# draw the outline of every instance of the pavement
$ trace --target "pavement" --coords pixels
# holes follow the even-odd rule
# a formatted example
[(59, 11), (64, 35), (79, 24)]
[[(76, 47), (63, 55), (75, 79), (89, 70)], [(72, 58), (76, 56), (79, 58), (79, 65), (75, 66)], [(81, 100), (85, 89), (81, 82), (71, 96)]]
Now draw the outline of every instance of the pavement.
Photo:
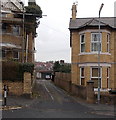
[[(115, 117), (113, 116), (115, 116), (116, 106), (107, 104), (96, 104), (98, 103), (92, 104), (86, 102), (86, 101), (79, 98), (78, 97), (69, 95), (67, 92), (59, 88), (57, 88), (58, 89), (57, 91), (59, 91), (59, 95), (63, 94), (63, 97), (66, 93), (66, 96), (70, 96), (73, 100), (80, 104), (93, 110), (92, 113), (95, 114), (93, 113), (100, 115), (106, 115), (104, 114), (111, 116)], [(0, 110), (10, 110), (19, 109), (26, 108), (30, 107), (39, 100), (40, 100), (40, 97), (34, 98), (30, 98), (27, 96), (8, 96), (7, 99), (7, 104), (6, 106), (2, 106), (4, 102), (2, 101), (4, 100), (0, 99), (1, 107), (0, 105)], [(47, 92), (46, 95), (44, 92), (46, 91), (42, 89), (41, 86), (38, 87), (38, 91), (40, 91), (39, 89), (41, 89), (43, 90), (40, 92), (43, 97), (42, 98), (42, 102), (44, 97), (45, 101), (46, 101), (48, 96), (52, 101), (52, 99), (53, 93), (55, 95), (57, 94), (53, 92), (57, 92), (55, 91), (57, 90), (52, 88), (54, 88), (55, 88), (55, 86), (53, 87), (53, 84), (49, 83), (49, 82), (45, 84), (45, 82), (41, 83), (41, 84), (39, 83), (37, 84), (41, 85), (42, 83), (45, 88)], [(48, 91), (48, 87), (49, 89), (50, 91)], [(51, 89), (54, 89), (53, 90), (52, 92)], [(60, 101), (59, 97), (58, 100)], [(66, 102), (66, 97), (65, 100)], [(55, 96), (53, 97), (55, 98)], [(50, 87), (51, 85), (51, 88)], [(50, 92), (51, 91), (51, 94)], [(48, 94), (49, 93), (49, 96)]]
[(96, 103), (92, 104), (86, 102), (88, 101), (75, 97), (77, 96), (74, 97), (73, 95), (73, 99), (82, 105), (83, 105), (94, 110), (93, 111), (92, 113), (95, 114), (93, 113), (97, 114), (101, 115), (99, 114), (103, 115), (106, 114), (107, 115), (116, 117), (116, 106), (114, 105), (106, 104), (102, 104), (98, 103), (100, 104)]
[[(27, 96), (8, 96), (7, 99), (7, 105), (5, 106), (0, 106), (0, 110), (13, 110), (18, 109), (27, 108), (33, 104), (35, 102), (36, 102), (37, 99), (35, 97), (34, 99), (26, 97)], [(74, 100), (82, 105), (83, 105), (94, 110), (93, 111), (92, 113), (99, 114), (99, 115), (102, 114), (100, 115), (106, 114), (110, 116), (115, 116), (115, 109), (114, 105), (102, 104), (96, 104), (98, 103), (94, 104), (90, 104), (83, 100), (79, 98), (71, 96)], [(3, 105), (3, 100), (0, 100), (0, 103), (1, 101)]]
[(8, 96), (6, 100), (6, 104), (4, 107), (4, 99), (2, 99), (4, 98), (0, 99), (0, 104), (1, 102), (0, 106), (1, 104), (0, 109), (1, 110), (9, 110), (20, 109), (26, 107), (27, 107), (32, 104), (35, 100), (35, 99), (30, 98), (26, 96)]

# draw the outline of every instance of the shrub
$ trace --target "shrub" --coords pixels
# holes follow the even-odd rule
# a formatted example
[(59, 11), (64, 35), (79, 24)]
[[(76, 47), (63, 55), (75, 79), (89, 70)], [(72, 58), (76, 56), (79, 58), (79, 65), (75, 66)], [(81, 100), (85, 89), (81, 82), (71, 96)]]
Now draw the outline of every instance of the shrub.
[(29, 73), (33, 74), (34, 66), (34, 64), (30, 63), (23, 63), (22, 66), (21, 70), (24, 72), (22, 73), (26, 72), (30, 72)]

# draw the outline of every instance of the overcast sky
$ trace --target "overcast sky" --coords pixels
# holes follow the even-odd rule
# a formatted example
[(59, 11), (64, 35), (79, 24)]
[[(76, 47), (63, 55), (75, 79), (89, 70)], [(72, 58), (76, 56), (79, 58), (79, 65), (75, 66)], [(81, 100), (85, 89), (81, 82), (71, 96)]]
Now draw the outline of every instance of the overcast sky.
[[(69, 21), (71, 17), (71, 10), (73, 2), (77, 1), (75, 0), (36, 0), (36, 2), (41, 8), (43, 12), (43, 15), (47, 15), (47, 17), (44, 17), (40, 19), (40, 24), (38, 29), (37, 30), (38, 36), (35, 40), (36, 53), (35, 58), (36, 61), (49, 61), (64, 60), (67, 62), (71, 62), (71, 58), (70, 39), (70, 34), (68, 29), (69, 27)], [(101, 12), (101, 17), (114, 17), (114, 3), (116, 0), (78, 0), (77, 11), (77, 18), (90, 17), (98, 17), (98, 13), (101, 3), (104, 3), (104, 6)], [(27, 1), (25, 0), (26, 5), (27, 3)]]

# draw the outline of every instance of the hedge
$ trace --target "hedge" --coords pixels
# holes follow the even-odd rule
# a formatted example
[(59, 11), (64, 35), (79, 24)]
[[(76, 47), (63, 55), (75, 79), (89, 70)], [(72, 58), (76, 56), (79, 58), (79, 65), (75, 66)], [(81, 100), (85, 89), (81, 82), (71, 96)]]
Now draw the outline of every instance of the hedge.
[(3, 61), (2, 64), (2, 80), (18, 81), (23, 81), (23, 76), (24, 72), (31, 72), (29, 73), (33, 74), (34, 66), (34, 64), (30, 63), (22, 63), (10, 61)]

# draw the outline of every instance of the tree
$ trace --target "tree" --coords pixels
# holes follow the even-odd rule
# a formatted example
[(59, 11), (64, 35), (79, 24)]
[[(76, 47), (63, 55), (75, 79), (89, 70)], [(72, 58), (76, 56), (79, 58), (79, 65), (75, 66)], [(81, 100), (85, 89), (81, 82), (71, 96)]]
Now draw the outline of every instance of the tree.
[(54, 63), (53, 70), (55, 72), (59, 72), (70, 73), (71, 71), (71, 66), (72, 65), (68, 64), (63, 63), (65, 64), (60, 64), (59, 61), (57, 61)]
[[(31, 32), (32, 32), (34, 38), (35, 37), (37, 36), (36, 29), (37, 27), (38, 29), (38, 26), (40, 23), (39, 19), (42, 18), (42, 11), (39, 5), (36, 4), (36, 2), (28, 2), (28, 6), (25, 6), (25, 13), (27, 13), (27, 15), (25, 15), (25, 22), (28, 23), (32, 23), (30, 25), (26, 24), (25, 23), (26, 30), (28, 34)], [(28, 14), (32, 14), (33, 15), (28, 15)]]

